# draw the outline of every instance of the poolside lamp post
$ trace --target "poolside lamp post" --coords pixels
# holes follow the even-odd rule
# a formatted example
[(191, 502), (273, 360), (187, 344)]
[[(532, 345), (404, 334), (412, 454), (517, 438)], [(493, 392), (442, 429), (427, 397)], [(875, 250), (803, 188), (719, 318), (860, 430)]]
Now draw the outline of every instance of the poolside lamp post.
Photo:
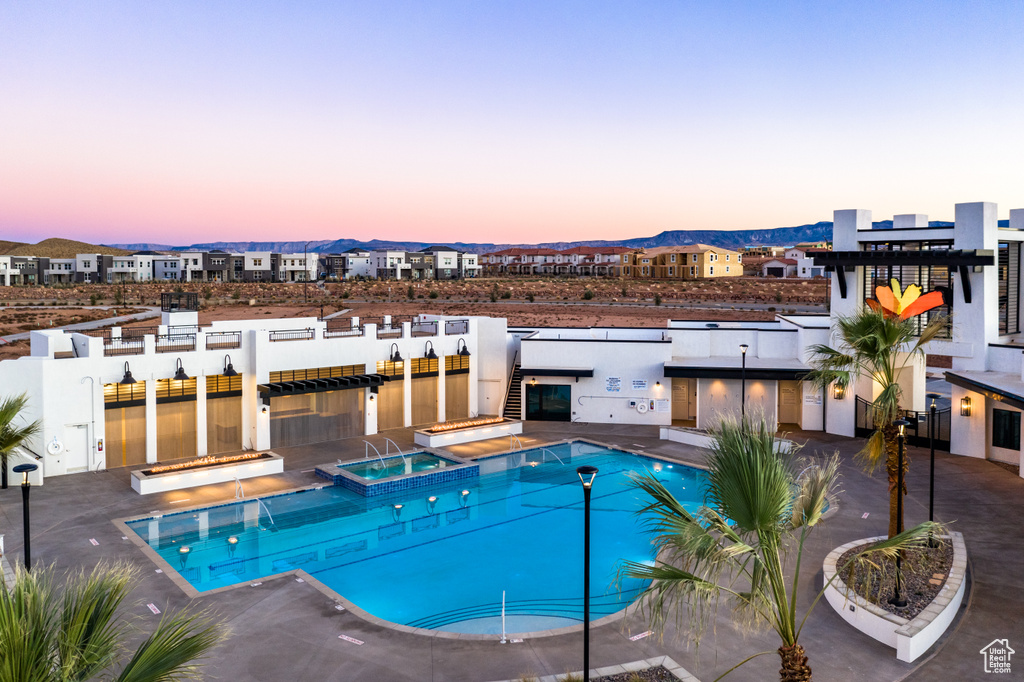
[[(904, 458), (905, 430), (909, 423), (906, 419), (895, 420), (894, 425), (898, 427), (898, 464), (897, 487), (897, 534), (903, 533), (903, 514)], [(903, 578), (901, 560), (903, 552), (898, 552), (896, 558), (895, 591), (889, 603), (898, 608), (906, 607), (908, 602), (903, 592)]]
[[(942, 395), (935, 393), (928, 393), (926, 397), (931, 400), (929, 411), (929, 432), (930, 454), (929, 493), (929, 521), (934, 521), (934, 485), (935, 463), (935, 437), (937, 408), (936, 401)], [(929, 547), (935, 547), (936, 545), (934, 538), (929, 536)]]
[(740, 344), (742, 362), (741, 369), (741, 421), (745, 421), (745, 377), (746, 357), (746, 353), (748, 349), (748, 344)]
[(590, 505), (592, 484), (599, 469), (593, 466), (581, 466), (577, 468), (577, 473), (583, 486), (585, 508), (584, 525), (584, 625), (583, 666), (583, 682), (589, 682), (590, 678), (589, 649), (589, 632), (590, 628), (589, 613), (590, 567)]
[(31, 463), (26, 463), (14, 466), (13, 473), (22, 473), (23, 523), (24, 545), (24, 560), (26, 571), (30, 571), (31, 561), (30, 528), (30, 512), (29, 501), (31, 484), (29, 480), (29, 473), (38, 469), (38, 465)]

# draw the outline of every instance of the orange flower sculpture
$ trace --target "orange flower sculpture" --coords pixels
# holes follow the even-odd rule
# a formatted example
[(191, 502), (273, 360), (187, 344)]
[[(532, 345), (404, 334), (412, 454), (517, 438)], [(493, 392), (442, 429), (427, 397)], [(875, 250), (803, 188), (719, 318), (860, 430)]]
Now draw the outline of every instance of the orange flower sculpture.
[(876, 299), (870, 299), (866, 301), (867, 305), (875, 311), (881, 311), (888, 316), (897, 317), (904, 320), (921, 314), (944, 304), (943, 296), (940, 291), (933, 291), (923, 295), (921, 287), (915, 284), (910, 284), (902, 293), (900, 283), (895, 279), (891, 279), (891, 287), (876, 286)]

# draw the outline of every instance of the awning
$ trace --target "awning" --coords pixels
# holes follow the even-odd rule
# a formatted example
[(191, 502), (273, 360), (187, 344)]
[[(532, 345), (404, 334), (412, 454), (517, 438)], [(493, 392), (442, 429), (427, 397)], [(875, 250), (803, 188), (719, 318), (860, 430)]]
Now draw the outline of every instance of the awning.
[[(1024, 386), (1017, 375), (1004, 375), (998, 377), (998, 373), (985, 373), (979, 372), (975, 374), (992, 374), (992, 377), (970, 377), (945, 371), (944, 376), (947, 382), (965, 389), (981, 394), (990, 399), (1024, 410)], [(1010, 380), (1006, 383), (1016, 384), (1016, 386), (1011, 385), (1001, 386), (995, 385), (1004, 377)]]
[(281, 395), (300, 394), (362, 388), (382, 385), (384, 377), (378, 374), (364, 374), (340, 377), (336, 377), (278, 382), (258, 385), (258, 391), (262, 394), (272, 397)]
[(840, 296), (845, 299), (847, 295), (847, 286), (845, 271), (854, 269), (858, 266), (947, 266), (951, 271), (960, 269), (963, 296), (966, 303), (971, 303), (972, 297), (969, 269), (995, 265), (995, 251), (986, 250), (934, 249), (936, 250), (905, 250), (835, 251), (822, 253), (813, 255), (813, 264), (826, 266), (826, 271), (836, 272)]
[(745, 371), (740, 368), (706, 367), (692, 367), (670, 366), (666, 364), (664, 368), (664, 378), (693, 378), (738, 379), (745, 378), (749, 380), (803, 380), (810, 370), (804, 369), (780, 368), (748, 367)]
[(579, 368), (563, 367), (559, 368), (550, 367), (546, 368), (521, 368), (521, 376), (546, 376), (569, 377), (594, 377), (594, 372), (593, 368)]

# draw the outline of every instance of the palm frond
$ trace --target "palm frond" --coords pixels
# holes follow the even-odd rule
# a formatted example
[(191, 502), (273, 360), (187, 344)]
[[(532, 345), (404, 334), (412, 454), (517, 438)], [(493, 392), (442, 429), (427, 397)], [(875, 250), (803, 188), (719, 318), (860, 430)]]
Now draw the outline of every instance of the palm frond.
[(132, 658), (117, 677), (118, 682), (171, 682), (175, 680), (199, 679), (199, 666), (196, 662), (207, 655), (227, 634), (225, 627), (213, 621), (209, 614), (203, 612), (193, 613), (183, 611), (169, 616), (165, 614), (154, 632), (136, 651)]

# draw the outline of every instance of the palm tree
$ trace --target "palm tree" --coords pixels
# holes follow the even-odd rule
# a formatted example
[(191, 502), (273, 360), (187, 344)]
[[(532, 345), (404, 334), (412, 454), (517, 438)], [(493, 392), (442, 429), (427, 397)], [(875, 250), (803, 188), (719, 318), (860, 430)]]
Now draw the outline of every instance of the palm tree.
[(197, 677), (196, 660), (204, 656), (227, 635), (224, 627), (211, 621), (207, 614), (183, 612), (163, 616), (153, 632), (138, 648), (127, 663), (123, 662), (125, 640), (134, 632), (122, 621), (116, 620), (116, 612), (136, 581), (137, 570), (123, 564), (113, 565), (99, 564), (88, 574), (82, 572), (69, 576), (66, 585), (60, 585), (52, 569), (17, 572), (13, 588), (9, 591), (0, 589), (0, 682), (82, 682), (102, 677), (120, 682), (163, 682)]
[(22, 427), (17, 427), (12, 424), (29, 403), (27, 394), (20, 395), (7, 398), (0, 403), (0, 489), (8, 489), (8, 461), (10, 453), (29, 438), (37, 434), (41, 427), (41, 422), (37, 420)]
[[(658, 556), (654, 565), (624, 561), (622, 575), (651, 582), (639, 600), (641, 609), (655, 629), (662, 629), (674, 609), (678, 625), (688, 625), (691, 637), (699, 642), (715, 614), (719, 598), (731, 602), (743, 625), (767, 625), (776, 631), (782, 643), (777, 650), (782, 662), (779, 678), (785, 682), (811, 681), (811, 670), (799, 638), (807, 618), (825, 591), (820, 590), (799, 623), (796, 594), (804, 544), (812, 528), (820, 521), (837, 484), (839, 461), (835, 454), (818, 464), (803, 466), (794, 451), (776, 448), (775, 428), (763, 419), (752, 421), (723, 420), (711, 433), (713, 441), (708, 454), (705, 505), (692, 515), (651, 472), (634, 475), (631, 483), (652, 499), (639, 513), (646, 518), (646, 527), (654, 533)], [(937, 526), (928, 522), (867, 548), (852, 561), (862, 564), (870, 556), (876, 566), (899, 550), (927, 546), (929, 530)], [(755, 657), (774, 652), (764, 651), (750, 656), (728, 670), (726, 674)], [(791, 576), (787, 576), (787, 559), (796, 557)]]
[[(917, 322), (911, 317), (902, 317), (880, 309), (866, 307), (853, 315), (838, 318), (835, 331), (839, 341), (838, 349), (822, 344), (812, 346), (810, 364), (813, 368), (805, 380), (824, 390), (834, 383), (846, 388), (859, 376), (869, 376), (879, 387), (878, 396), (871, 402), (871, 412), (875, 429), (860, 454), (869, 470), (876, 468), (884, 459), (888, 476), (890, 496), (889, 537), (895, 536), (902, 520), (897, 518), (898, 494), (906, 495), (906, 488), (897, 492), (899, 468), (898, 449), (898, 429), (894, 424), (901, 414), (900, 404), (903, 392), (899, 382), (901, 373), (924, 355), (924, 348), (945, 327), (947, 316), (934, 317), (917, 335)], [(909, 457), (904, 456), (904, 481), (909, 467)]]

